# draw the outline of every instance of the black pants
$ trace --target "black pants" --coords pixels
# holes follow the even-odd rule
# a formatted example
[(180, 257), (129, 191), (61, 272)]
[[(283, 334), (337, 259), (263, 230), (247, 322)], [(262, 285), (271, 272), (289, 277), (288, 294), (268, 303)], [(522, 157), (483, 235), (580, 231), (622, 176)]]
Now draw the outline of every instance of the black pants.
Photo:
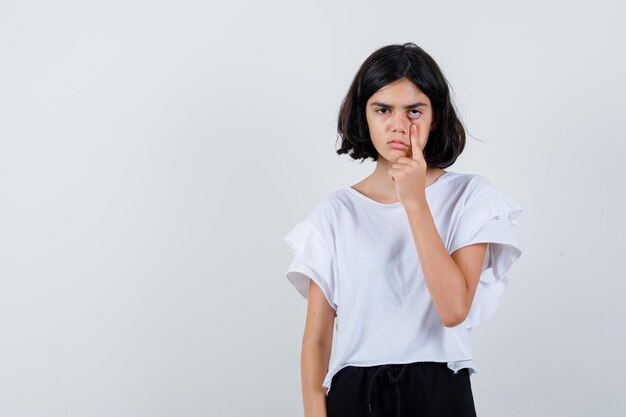
[(407, 364), (393, 364), (364, 367), (350, 366), (343, 368), (333, 376), (331, 387), (327, 397), (327, 417), (476, 417), (475, 407), (468, 368), (463, 368), (455, 374), (445, 363), (435, 362), (415, 362)]

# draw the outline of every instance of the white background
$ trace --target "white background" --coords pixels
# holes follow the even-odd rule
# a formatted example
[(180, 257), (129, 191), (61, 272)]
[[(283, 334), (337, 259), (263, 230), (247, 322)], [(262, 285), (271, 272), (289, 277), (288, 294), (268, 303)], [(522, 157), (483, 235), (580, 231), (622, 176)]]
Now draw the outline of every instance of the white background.
[(293, 254), (281, 238), (318, 201), (337, 187), (357, 183), (375, 167), (337, 154), (336, 118), (340, 103), (359, 65), (371, 52), (384, 45), (411, 41), (423, 47), (439, 64), (453, 88), (453, 99), (469, 134), (466, 150), (449, 171), (483, 174), (525, 208), (517, 232), (525, 252), (510, 272), (511, 283), (495, 316), (471, 334), (479, 372), (471, 378), (479, 416), (625, 416), (623, 381), (625, 359), (624, 188), (625, 116), (624, 4), (619, 1), (430, 2), (418, 1), (212, 2), (131, 0), (90, 2), (1, 1), (0, 5), (0, 417), (65, 416), (302, 416), (299, 352), (307, 304), (283, 276)]

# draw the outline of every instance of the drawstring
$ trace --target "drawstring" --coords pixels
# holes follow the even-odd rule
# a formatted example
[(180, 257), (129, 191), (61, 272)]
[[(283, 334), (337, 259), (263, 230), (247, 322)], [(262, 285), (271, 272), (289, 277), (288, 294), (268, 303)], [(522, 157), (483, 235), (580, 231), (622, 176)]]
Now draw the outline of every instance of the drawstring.
[(401, 399), (399, 382), (404, 372), (409, 364), (407, 362), (401, 369), (397, 376), (394, 377), (391, 366), (383, 365), (376, 370), (372, 376), (368, 388), (368, 393), (367, 398), (369, 409), (370, 415), (372, 412), (371, 400), (372, 396), (372, 390), (374, 386), (377, 377), (383, 370), (387, 371), (387, 375), (389, 376), (389, 383), (394, 384), (396, 395), (396, 413), (398, 417), (402, 416), (401, 415)]

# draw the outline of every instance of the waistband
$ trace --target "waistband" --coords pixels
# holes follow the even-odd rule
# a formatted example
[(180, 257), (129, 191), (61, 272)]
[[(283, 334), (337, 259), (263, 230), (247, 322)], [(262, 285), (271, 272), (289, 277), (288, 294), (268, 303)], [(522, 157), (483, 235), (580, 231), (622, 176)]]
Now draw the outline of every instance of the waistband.
[[(394, 386), (396, 394), (396, 412), (398, 417), (401, 417), (401, 396), (399, 383), (407, 372), (422, 370), (433, 369), (447, 368), (447, 362), (415, 362), (403, 364), (390, 364), (370, 366), (352, 366), (360, 373), (367, 372), (372, 373), (368, 387), (367, 400), (370, 414), (372, 414), (373, 393), (373, 389), (379, 379), (378, 377), (384, 374), (387, 376), (387, 382)], [(385, 383), (383, 379), (382, 383)]]
[(368, 366), (356, 366), (352, 365), (346, 366), (361, 373), (363, 372), (367, 372), (371, 373), (382, 367), (386, 367), (390, 368), (394, 371), (399, 371), (404, 368), (408, 370), (418, 370), (429, 369), (444, 368), (448, 368), (447, 362), (438, 362), (420, 361), (422, 362), (417, 362), (402, 364), (388, 364)]

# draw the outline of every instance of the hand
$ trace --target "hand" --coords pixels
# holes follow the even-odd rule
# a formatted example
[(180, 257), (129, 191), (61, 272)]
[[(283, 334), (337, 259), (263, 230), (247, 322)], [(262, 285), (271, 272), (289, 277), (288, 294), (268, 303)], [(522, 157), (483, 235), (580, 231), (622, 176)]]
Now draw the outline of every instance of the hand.
[(389, 178), (395, 183), (397, 198), (405, 208), (418, 206), (425, 201), (425, 180), (427, 164), (424, 158), (423, 151), (425, 147), (428, 135), (428, 130), (422, 128), (418, 130), (418, 125), (411, 125), (409, 131), (409, 156), (400, 156), (388, 171)]

